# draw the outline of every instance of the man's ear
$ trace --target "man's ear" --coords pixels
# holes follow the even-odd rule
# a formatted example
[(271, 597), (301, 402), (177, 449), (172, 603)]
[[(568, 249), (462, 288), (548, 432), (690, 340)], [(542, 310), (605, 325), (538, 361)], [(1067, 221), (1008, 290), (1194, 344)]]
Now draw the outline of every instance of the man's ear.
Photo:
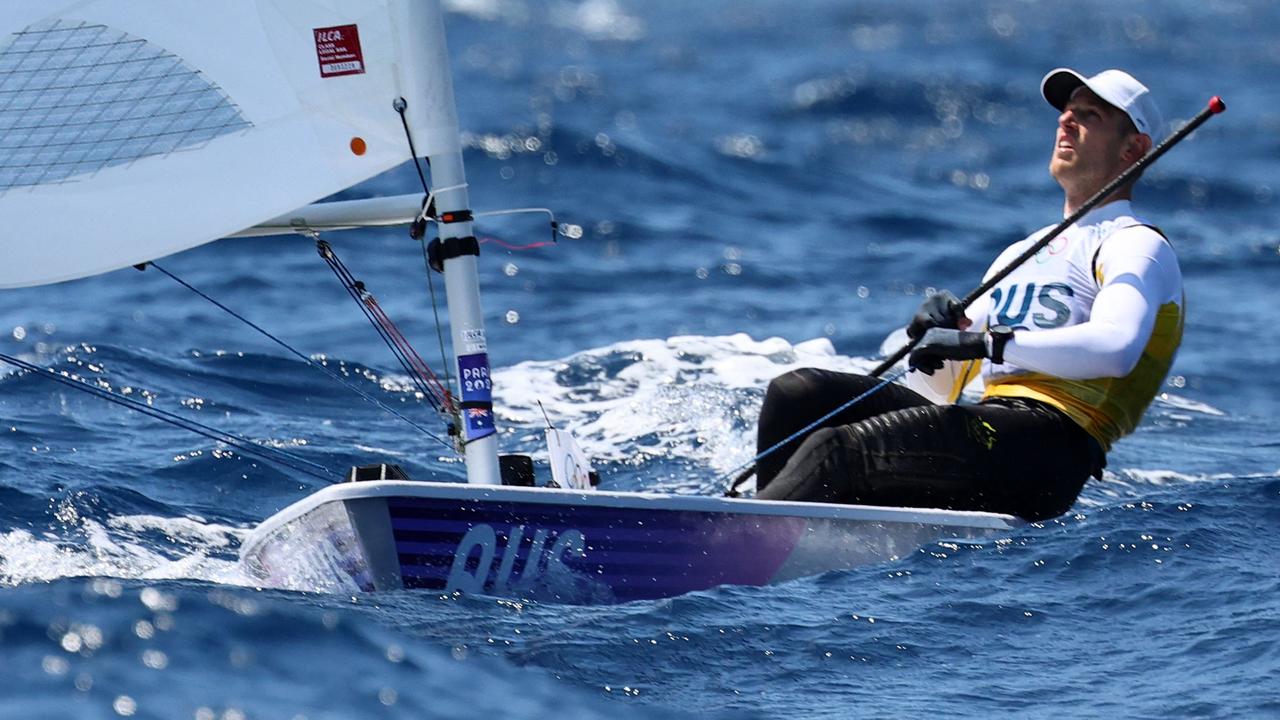
[(1123, 157), (1126, 162), (1132, 164), (1147, 154), (1150, 150), (1152, 146), (1152, 140), (1150, 136), (1142, 133), (1131, 133), (1126, 141)]

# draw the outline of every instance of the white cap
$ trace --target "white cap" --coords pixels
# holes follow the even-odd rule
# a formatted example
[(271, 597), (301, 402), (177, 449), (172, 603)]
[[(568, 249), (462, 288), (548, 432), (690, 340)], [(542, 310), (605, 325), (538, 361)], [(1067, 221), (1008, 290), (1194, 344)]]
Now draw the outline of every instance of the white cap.
[(1073, 93), (1081, 86), (1087, 86), (1100, 98), (1127, 114), (1139, 132), (1146, 134), (1157, 142), (1163, 134), (1163, 123), (1161, 114), (1148, 88), (1126, 72), (1115, 69), (1106, 70), (1088, 79), (1072, 69), (1058, 68), (1046, 74), (1041, 83), (1041, 93), (1051, 105), (1059, 110), (1063, 110)]

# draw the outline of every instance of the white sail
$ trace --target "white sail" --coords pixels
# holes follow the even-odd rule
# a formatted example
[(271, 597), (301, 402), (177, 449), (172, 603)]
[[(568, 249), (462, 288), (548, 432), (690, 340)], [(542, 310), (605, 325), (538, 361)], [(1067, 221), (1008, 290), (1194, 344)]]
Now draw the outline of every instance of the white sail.
[(301, 207), (409, 160), (410, 154), (395, 99), (407, 99), (406, 115), (419, 156), (461, 152), (438, 0), (51, 0), (5, 0), (0, 13), (0, 287), (18, 287), (62, 281), (126, 267), (228, 236)]

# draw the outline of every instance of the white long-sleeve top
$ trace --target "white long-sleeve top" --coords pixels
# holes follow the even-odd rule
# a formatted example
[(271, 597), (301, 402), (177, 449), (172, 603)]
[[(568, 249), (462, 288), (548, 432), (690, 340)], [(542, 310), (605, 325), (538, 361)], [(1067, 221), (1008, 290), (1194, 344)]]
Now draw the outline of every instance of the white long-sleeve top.
[[(1003, 365), (984, 361), (981, 368), (987, 396), (1019, 396), (1043, 400), (1063, 409), (1107, 446), (1117, 437), (1131, 431), (1165, 376), (1181, 338), (1183, 311), (1182, 277), (1173, 249), (1161, 234), (1135, 215), (1126, 199), (1095, 208), (978, 300), (966, 311), (976, 330), (1000, 324), (1015, 328), (1014, 338), (1005, 346)], [(936, 400), (955, 401), (975, 369), (971, 363), (954, 363), (932, 377), (913, 372), (910, 385)], [(988, 269), (988, 278), (1052, 229), (1048, 226), (1006, 249)]]

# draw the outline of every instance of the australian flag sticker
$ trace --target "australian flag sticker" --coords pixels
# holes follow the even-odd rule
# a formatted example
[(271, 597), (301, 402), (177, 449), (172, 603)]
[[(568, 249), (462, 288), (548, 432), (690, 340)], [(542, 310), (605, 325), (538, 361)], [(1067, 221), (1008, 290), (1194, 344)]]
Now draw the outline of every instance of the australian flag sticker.
[(492, 408), (471, 407), (462, 409), (465, 416), (466, 434), (467, 440), (475, 440), (493, 434), (496, 430)]

